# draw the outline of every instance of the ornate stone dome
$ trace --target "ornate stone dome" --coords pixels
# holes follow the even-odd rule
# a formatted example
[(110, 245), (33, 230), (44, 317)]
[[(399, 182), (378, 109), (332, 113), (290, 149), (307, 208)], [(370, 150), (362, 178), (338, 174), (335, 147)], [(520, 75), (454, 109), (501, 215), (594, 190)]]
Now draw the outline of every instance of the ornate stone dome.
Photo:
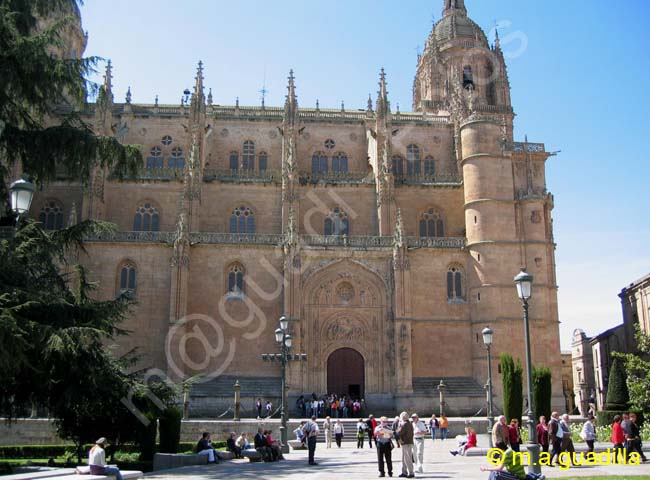
[(455, 39), (471, 39), (480, 41), (484, 46), (488, 47), (488, 41), (485, 34), (478, 24), (477, 24), (459, 10), (456, 10), (446, 15), (435, 24), (433, 35), (439, 45)]

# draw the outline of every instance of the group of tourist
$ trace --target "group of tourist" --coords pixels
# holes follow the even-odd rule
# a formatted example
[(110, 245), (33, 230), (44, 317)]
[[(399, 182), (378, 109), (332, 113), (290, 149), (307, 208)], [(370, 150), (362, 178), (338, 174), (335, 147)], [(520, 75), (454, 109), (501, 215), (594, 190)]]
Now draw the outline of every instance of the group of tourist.
[(614, 448), (616, 461), (624, 461), (624, 459), (629, 459), (631, 454), (635, 452), (638, 453), (642, 461), (646, 463), (647, 459), (643, 451), (642, 441), (640, 435), (640, 430), (636, 413), (632, 412), (621, 415), (615, 415), (612, 427), (612, 435), (611, 440), (614, 445)]
[(257, 398), (255, 405), (255, 409), (257, 413), (257, 418), (259, 419), (263, 418), (263, 414), (267, 418), (272, 416), (272, 402), (267, 400), (264, 405), (261, 398)]
[(283, 456), (278, 442), (272, 438), (272, 431), (259, 427), (257, 432), (253, 439), (253, 444), (251, 445), (248, 440), (249, 437), (247, 432), (242, 432), (238, 437), (235, 432), (231, 432), (226, 441), (226, 449), (231, 452), (237, 458), (243, 458), (246, 452), (253, 450), (259, 453), (262, 457), (263, 461), (268, 462), (282, 460)]
[(347, 395), (330, 394), (319, 397), (314, 393), (309, 398), (302, 395), (296, 400), (296, 408), (299, 414), (304, 418), (308, 418), (314, 416), (317, 418), (329, 417), (334, 418), (355, 418), (364, 414), (366, 407), (364, 399), (353, 399)]

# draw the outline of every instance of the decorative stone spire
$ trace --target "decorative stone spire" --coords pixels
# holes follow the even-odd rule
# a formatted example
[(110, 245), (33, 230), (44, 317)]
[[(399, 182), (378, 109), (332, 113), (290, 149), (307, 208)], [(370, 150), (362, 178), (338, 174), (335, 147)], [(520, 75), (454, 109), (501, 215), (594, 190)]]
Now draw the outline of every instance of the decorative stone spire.
[(212, 91), (210, 87), (208, 95), (207, 100), (208, 105), (212, 105), (213, 104), (213, 100)]
[(463, 15), (467, 16), (467, 11), (463, 0), (444, 0), (444, 6), (442, 15), (445, 16), (457, 14)]
[(112, 64), (110, 58), (107, 63), (104, 78), (103, 88), (105, 95), (106, 93), (106, 98), (108, 102), (113, 103), (114, 98), (112, 88)]
[(295, 79), (293, 70), (290, 70), (288, 80), (288, 85), (287, 87), (288, 93), (285, 101), (284, 118), (283, 120), (286, 125), (296, 126), (298, 119), (298, 106), (297, 97), (295, 91)]
[(130, 85), (127, 90), (126, 97), (125, 95), (125, 100), (127, 104), (131, 104), (132, 96)]
[(367, 105), (367, 112), (368, 114), (372, 114), (373, 112), (373, 106), (371, 94), (369, 94)]
[(155, 99), (154, 106), (157, 107), (159, 106), (159, 96), (157, 95), (155, 95)]
[(203, 80), (204, 80), (203, 73), (203, 65), (202, 61), (198, 61), (197, 73), (195, 79), (194, 91), (191, 97), (190, 112), (190, 118), (197, 123), (201, 123), (201, 115), (205, 113), (205, 100)]
[(376, 110), (378, 119), (387, 119), (390, 114), (390, 104), (388, 100), (388, 96), (386, 80), (386, 75), (384, 70), (382, 67), (380, 75), (379, 87)]
[(405, 238), (404, 229), (400, 207), (397, 210), (395, 229), (394, 236), (394, 246), (397, 248), (401, 248), (404, 246)]

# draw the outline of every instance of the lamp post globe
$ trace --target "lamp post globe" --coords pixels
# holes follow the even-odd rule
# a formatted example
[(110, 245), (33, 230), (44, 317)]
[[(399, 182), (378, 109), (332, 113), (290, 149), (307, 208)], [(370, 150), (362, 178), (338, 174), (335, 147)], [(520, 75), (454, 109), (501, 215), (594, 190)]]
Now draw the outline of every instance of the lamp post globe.
[(275, 336), (276, 342), (281, 344), (283, 341), (284, 331), (281, 329), (279, 328), (275, 330)]
[(522, 268), (519, 274), (514, 277), (514, 281), (516, 285), (519, 298), (523, 301), (526, 302), (532, 297), (532, 292), (533, 276), (526, 272), (526, 270)]
[(34, 184), (30, 182), (27, 179), (23, 178), (14, 182), (10, 185), (11, 205), (12, 211), (19, 217), (29, 211), (32, 201), (35, 189)]
[(493, 330), (488, 326), (482, 330), (482, 334), (484, 343), (486, 347), (490, 347), (492, 345), (493, 339)]
[(284, 315), (282, 315), (279, 319), (280, 328), (282, 331), (286, 331), (288, 327), (288, 322), (289, 324), (288, 318)]
[(285, 340), (285, 344), (288, 349), (292, 347), (292, 336), (290, 335), (286, 335)]

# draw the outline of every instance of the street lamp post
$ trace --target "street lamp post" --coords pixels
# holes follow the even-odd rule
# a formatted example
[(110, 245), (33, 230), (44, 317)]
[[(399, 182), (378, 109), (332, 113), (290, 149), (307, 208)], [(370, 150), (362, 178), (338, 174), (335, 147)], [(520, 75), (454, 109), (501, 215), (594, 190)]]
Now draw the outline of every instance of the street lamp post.
[(281, 388), (281, 416), (280, 439), (280, 447), (283, 453), (289, 453), (287, 425), (288, 417), (286, 372), (288, 363), (293, 360), (300, 361), (306, 361), (307, 357), (306, 354), (291, 354), (292, 342), (292, 336), (288, 333), (289, 327), (289, 319), (283, 314), (279, 320), (279, 328), (275, 330), (275, 339), (280, 348), (280, 354), (263, 354), (261, 358), (265, 361), (279, 361), (282, 367)]
[(483, 340), (487, 350), (487, 366), (488, 370), (487, 389), (488, 398), (487, 407), (488, 431), (488, 436), (489, 448), (493, 447), (492, 435), (493, 419), (493, 402), (492, 387), (491, 364), (491, 347), (493, 340), (493, 331), (489, 326), (482, 330)]
[(528, 302), (532, 295), (533, 276), (529, 274), (523, 268), (520, 272), (514, 279), (517, 289), (518, 295), (522, 303), (524, 314), (524, 325), (526, 356), (528, 399), (528, 420), (529, 440), (527, 446), (530, 456), (529, 473), (541, 474), (541, 469), (539, 462), (540, 447), (536, 440), (536, 434), (533, 403), (532, 376), (532, 366), (530, 340), (529, 317), (529, 307)]
[(287, 418), (286, 377), (286, 372), (287, 358), (292, 345), (292, 338), (290, 334), (288, 334), (288, 318), (284, 315), (279, 318), (280, 327), (275, 332), (275, 338), (280, 347), (281, 355), (282, 374), (281, 391), (281, 418), (280, 437), (281, 449), (286, 450), (286, 454), (288, 451)]

